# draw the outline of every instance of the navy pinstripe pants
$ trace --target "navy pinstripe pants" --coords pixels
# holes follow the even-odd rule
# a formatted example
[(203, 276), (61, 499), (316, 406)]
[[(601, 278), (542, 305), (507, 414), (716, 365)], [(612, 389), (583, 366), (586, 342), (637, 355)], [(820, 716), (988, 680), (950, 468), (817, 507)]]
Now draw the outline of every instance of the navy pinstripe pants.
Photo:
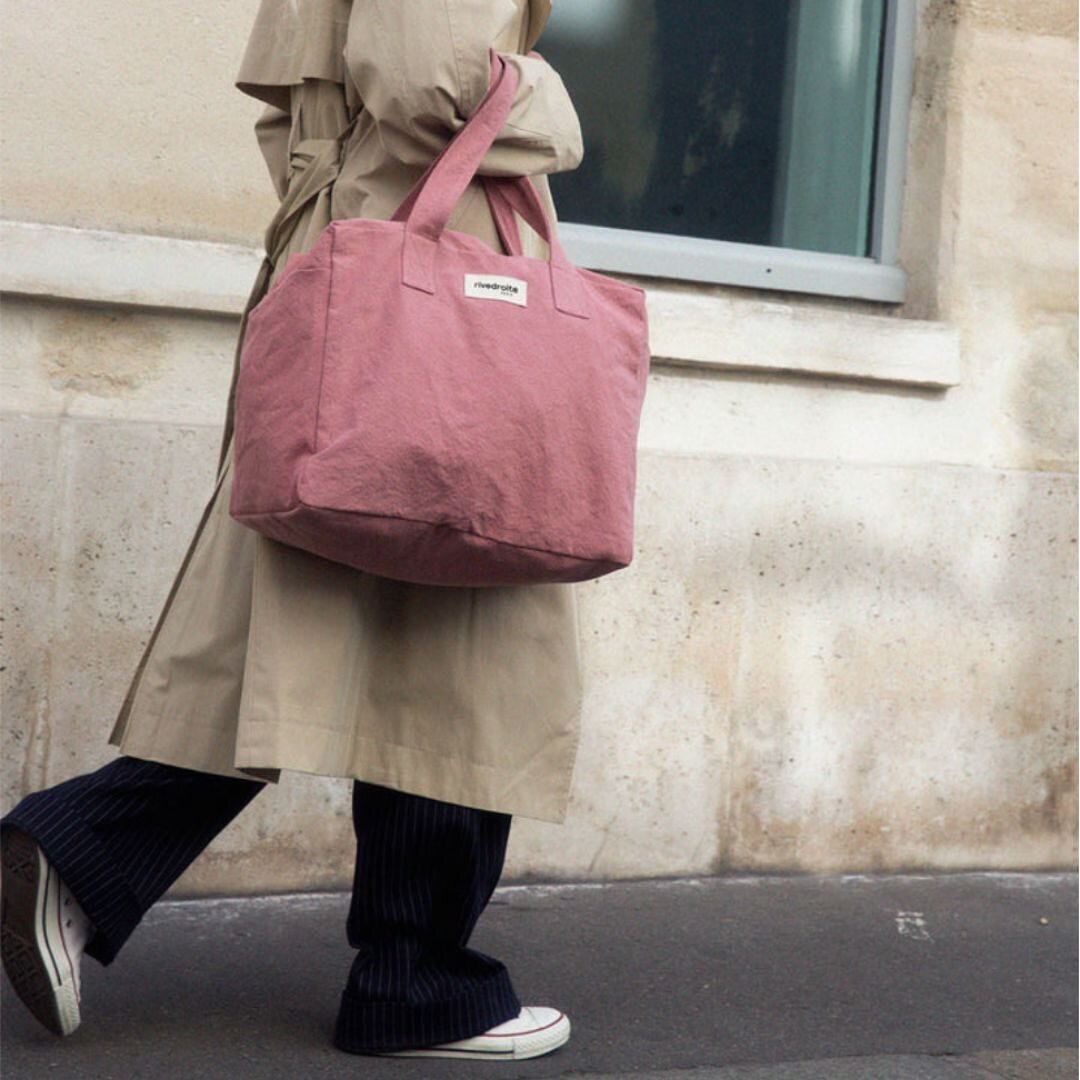
[[(407, 1049), (470, 1037), (517, 1015), (521, 1008), (503, 964), (467, 947), (469, 937), (501, 874), (511, 820), (508, 815), (461, 807), (358, 782), (353, 786), (353, 819), (357, 845), (354, 885), (347, 925), (348, 942), (357, 950), (341, 1000), (334, 1043), (351, 1052)], [(123, 756), (103, 768), (26, 797), (0, 823), (33, 835), (97, 930), (85, 951), (104, 964), (110, 963), (145, 913), (217, 834), (265, 787), (261, 782), (215, 776)]]

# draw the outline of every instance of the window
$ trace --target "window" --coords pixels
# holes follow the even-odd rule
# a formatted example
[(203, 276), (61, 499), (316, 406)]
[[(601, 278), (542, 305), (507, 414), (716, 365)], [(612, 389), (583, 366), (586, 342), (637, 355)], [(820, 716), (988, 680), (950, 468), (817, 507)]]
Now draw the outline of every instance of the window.
[(578, 262), (603, 270), (890, 300), (903, 299), (903, 275), (895, 263), (914, 25), (913, 0), (565, 0), (558, 0), (538, 48), (562, 74), (581, 115), (587, 156), (579, 170), (551, 178), (567, 248)]

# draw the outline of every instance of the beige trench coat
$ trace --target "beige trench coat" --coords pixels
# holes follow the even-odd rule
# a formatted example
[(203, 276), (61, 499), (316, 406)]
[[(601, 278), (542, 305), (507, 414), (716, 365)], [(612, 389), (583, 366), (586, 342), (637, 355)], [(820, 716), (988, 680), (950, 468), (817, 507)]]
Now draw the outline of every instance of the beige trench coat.
[[(111, 739), (126, 754), (209, 772), (275, 778), (281, 768), (358, 779), (445, 801), (554, 821), (564, 817), (578, 738), (580, 671), (575, 595), (570, 585), (472, 589), (421, 586), (376, 578), (263, 538), (229, 518), (232, 394), (216, 486), (128, 692)], [(517, 67), (520, 83), (510, 117), (479, 171), (495, 175), (531, 174), (551, 211), (545, 173), (574, 168), (582, 154), (578, 119), (558, 75), (531, 49), (550, 10), (544, 0), (262, 0), (236, 85), (267, 104), (255, 130), (282, 204), (265, 237), (267, 255), (244, 314), (258, 301), (290, 255), (309, 249), (328, 220), (354, 216), (388, 218), (453, 132), (459, 129), (487, 91), (491, 45)], [(481, 187), (472, 183), (448, 223), (501, 250)], [(544, 243), (522, 224), (529, 253), (544, 256)]]

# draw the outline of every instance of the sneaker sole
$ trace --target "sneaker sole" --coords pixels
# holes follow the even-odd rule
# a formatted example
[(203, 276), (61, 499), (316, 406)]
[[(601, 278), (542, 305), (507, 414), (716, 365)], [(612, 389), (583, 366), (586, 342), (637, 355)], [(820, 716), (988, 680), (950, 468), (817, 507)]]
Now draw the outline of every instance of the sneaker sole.
[(0, 883), (3, 891), (0, 915), (0, 954), (5, 972), (18, 996), (38, 1021), (54, 1034), (69, 1035), (80, 1023), (79, 1002), (73, 967), (64, 944), (61, 930), (59, 874), (49, 867), (36, 842), (26, 834), (6, 828), (0, 836)]
[(570, 1020), (563, 1014), (551, 1025), (528, 1034), (500, 1036), (481, 1036), (455, 1044), (383, 1053), (378, 1056), (455, 1059), (462, 1060), (522, 1060), (541, 1056), (554, 1051), (567, 1043), (571, 1033)]

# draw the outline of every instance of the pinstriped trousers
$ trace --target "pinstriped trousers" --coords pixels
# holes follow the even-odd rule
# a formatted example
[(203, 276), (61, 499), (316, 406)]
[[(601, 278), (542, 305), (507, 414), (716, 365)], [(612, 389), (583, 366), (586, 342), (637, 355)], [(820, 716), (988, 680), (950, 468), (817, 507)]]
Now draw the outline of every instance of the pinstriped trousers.
[[(341, 1000), (333, 1041), (340, 1049), (358, 1053), (414, 1048), (471, 1037), (517, 1015), (521, 1008), (504, 965), (466, 945), (501, 875), (511, 821), (510, 816), (448, 804), (354, 781), (352, 806), (357, 849), (353, 890), (346, 929), (349, 944), (357, 950)], [(109, 964), (150, 907), (221, 830), (265, 787), (261, 782), (210, 775), (123, 756), (103, 768), (26, 797), (0, 823), (0, 828), (16, 827), (36, 840), (96, 929), (85, 951), (103, 964)]]

